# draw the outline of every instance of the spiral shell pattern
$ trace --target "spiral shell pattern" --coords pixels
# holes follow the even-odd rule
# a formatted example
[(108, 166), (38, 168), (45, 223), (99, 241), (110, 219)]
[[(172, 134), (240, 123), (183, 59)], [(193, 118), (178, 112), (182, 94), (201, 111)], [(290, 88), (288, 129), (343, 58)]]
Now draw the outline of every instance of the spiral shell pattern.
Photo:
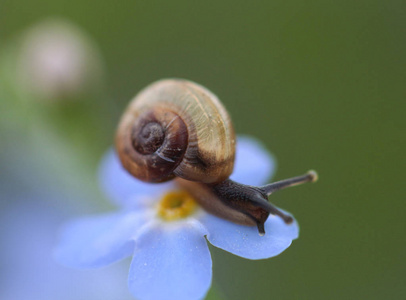
[(217, 97), (205, 88), (197, 84), (186, 80), (168, 79), (156, 82), (145, 88), (131, 101), (120, 122), (116, 137), (116, 147), (121, 161), (126, 170), (139, 179), (148, 182), (161, 182), (169, 180), (177, 176), (187, 180), (208, 183), (221, 182), (229, 177), (233, 169), (235, 154), (235, 133), (229, 115)]

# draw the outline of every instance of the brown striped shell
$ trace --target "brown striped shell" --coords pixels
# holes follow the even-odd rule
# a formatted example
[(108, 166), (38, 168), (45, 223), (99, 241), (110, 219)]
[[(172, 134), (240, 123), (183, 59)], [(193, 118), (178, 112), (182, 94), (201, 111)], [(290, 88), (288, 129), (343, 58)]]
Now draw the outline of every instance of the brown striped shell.
[(121, 161), (126, 170), (139, 179), (148, 182), (161, 182), (169, 180), (176, 176), (187, 180), (208, 183), (216, 183), (226, 180), (233, 171), (235, 152), (235, 133), (228, 113), (215, 95), (201, 85), (186, 80), (168, 79), (153, 83), (140, 92), (130, 103), (121, 120), (116, 134), (116, 147)]

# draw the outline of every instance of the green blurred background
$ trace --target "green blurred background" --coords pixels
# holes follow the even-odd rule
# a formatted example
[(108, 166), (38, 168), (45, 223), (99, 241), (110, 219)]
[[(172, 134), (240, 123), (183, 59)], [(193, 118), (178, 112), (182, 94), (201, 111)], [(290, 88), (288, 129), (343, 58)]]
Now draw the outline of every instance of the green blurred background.
[[(252, 135), (260, 139), (277, 158), (278, 167), (275, 180), (300, 174), (312, 168), (319, 172), (319, 183), (287, 190), (273, 195), (270, 201), (294, 214), (301, 227), (301, 236), (286, 252), (273, 259), (258, 261), (245, 260), (211, 247), (214, 263), (214, 286), (219, 299), (406, 299), (405, 180), (405, 150), (406, 6), (406, 2), (398, 0), (332, 1), (158, 1), (0, 0), (0, 47), (7, 45), (26, 29), (47, 17), (62, 17), (75, 23), (92, 37), (104, 58), (107, 75), (97, 96), (66, 106), (37, 105), (38, 119), (54, 126), (53, 134), (70, 145), (71, 150), (49, 143), (46, 148), (48, 155), (61, 157), (61, 163), (68, 166), (70, 184), (97, 193), (96, 168), (101, 155), (112, 144), (116, 124), (127, 103), (139, 90), (155, 80), (168, 77), (186, 78), (202, 84), (217, 94), (230, 112), (237, 132)], [(34, 118), (33, 112), (21, 105), (22, 132)], [(2, 132), (13, 132), (19, 118), (2, 123)], [(82, 160), (73, 159), (77, 165), (64, 161), (64, 150), (68, 156), (75, 152), (83, 154)], [(93, 200), (106, 207), (107, 200), (100, 195)], [(59, 166), (52, 165), (54, 174), (59, 177)], [(1, 147), (11, 148), (16, 145), (14, 141)]]

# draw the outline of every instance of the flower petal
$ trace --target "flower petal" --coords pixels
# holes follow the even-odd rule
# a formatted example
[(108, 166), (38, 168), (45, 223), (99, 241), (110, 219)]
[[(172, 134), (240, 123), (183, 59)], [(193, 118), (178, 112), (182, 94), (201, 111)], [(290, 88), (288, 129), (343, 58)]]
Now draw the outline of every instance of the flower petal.
[[(12, 198), (7, 198), (8, 202), (1, 205), (0, 216), (0, 299), (5, 300), (35, 300), (110, 300), (114, 299), (125, 300), (134, 300), (128, 291), (125, 282), (128, 268), (125, 261), (103, 269), (82, 271), (64, 267), (56, 263), (52, 258), (55, 242), (54, 238), (62, 221), (70, 215), (71, 207), (65, 203), (59, 203), (55, 201), (60, 195), (43, 199), (43, 195), (29, 195), (22, 199)], [(4, 199), (0, 197), (0, 202)]]
[(195, 221), (181, 221), (183, 222), (169, 223), (153, 222), (136, 240), (136, 248), (130, 269), (129, 276), (129, 287), (132, 294), (138, 299), (168, 300), (172, 299), (183, 300), (203, 299), (211, 284), (212, 270), (212, 264), (209, 250), (204, 236), (205, 232), (199, 223)]
[(207, 238), (211, 244), (217, 247), (239, 256), (253, 260), (269, 258), (279, 254), (289, 247), (293, 239), (298, 238), (299, 228), (296, 222), (288, 225), (284, 223), (282, 219), (276, 216), (270, 215), (265, 224), (265, 236), (259, 236), (256, 226), (247, 226), (235, 224), (231, 222), (214, 216), (209, 214), (205, 214), (200, 221), (206, 228), (208, 232)]
[(257, 186), (265, 184), (274, 173), (276, 165), (274, 158), (272, 156), (258, 140), (247, 136), (238, 136), (237, 141), (236, 156), (233, 174), (229, 177), (233, 180), (244, 184)]
[(67, 224), (62, 232), (60, 242), (55, 252), (55, 259), (62, 264), (72, 267), (79, 268), (92, 268), (101, 267), (122, 259), (131, 255), (133, 251), (134, 247), (133, 237), (150, 216), (150, 212), (122, 213), (108, 214), (99, 216), (80, 219)]
[(117, 204), (123, 207), (133, 207), (147, 195), (151, 199), (159, 199), (161, 194), (166, 190), (173, 186), (172, 182), (157, 184), (153, 184), (142, 182), (131, 175), (123, 168), (119, 159), (116, 153), (113, 149), (109, 149), (102, 160), (99, 172), (99, 179), (102, 188), (109, 197), (111, 199)]

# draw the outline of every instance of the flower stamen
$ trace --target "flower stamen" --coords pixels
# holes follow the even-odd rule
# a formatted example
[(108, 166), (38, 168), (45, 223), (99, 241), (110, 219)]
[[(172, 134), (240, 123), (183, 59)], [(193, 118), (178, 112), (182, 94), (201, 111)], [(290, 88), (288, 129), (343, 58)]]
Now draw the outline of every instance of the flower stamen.
[(185, 191), (173, 191), (166, 193), (159, 203), (157, 209), (159, 216), (166, 221), (172, 221), (188, 217), (194, 213), (197, 207), (197, 204), (194, 199), (190, 194)]

